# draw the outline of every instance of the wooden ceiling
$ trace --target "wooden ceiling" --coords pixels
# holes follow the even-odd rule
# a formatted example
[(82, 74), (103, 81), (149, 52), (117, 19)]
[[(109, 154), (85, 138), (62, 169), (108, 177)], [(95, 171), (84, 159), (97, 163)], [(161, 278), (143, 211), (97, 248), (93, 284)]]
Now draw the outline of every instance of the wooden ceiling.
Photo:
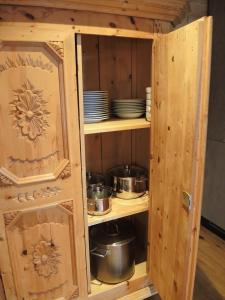
[(98, 12), (112, 14), (146, 18), (162, 20), (169, 21), (173, 21), (176, 19), (181, 17), (184, 12), (186, 8), (187, 0), (0, 0), (1, 4), (21, 5), (32, 6), (39, 6), (44, 7), (59, 8), (79, 10), (94, 12)]

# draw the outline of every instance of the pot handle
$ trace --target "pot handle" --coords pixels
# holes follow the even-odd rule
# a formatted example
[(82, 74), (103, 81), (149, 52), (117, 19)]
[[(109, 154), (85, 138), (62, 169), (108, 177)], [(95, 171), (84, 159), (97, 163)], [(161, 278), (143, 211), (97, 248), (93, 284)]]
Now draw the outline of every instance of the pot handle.
[(105, 258), (109, 251), (110, 250), (103, 250), (106, 252), (103, 254), (99, 252), (98, 251), (97, 253), (98, 249), (97, 247), (93, 249), (89, 252), (92, 254), (98, 257)]

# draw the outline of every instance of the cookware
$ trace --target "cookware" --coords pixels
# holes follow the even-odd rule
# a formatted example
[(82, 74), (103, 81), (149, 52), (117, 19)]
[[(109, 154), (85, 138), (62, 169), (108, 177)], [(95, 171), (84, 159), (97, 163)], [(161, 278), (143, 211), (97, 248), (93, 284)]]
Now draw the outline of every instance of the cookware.
[(116, 221), (111, 221), (113, 222), (104, 223), (94, 226), (90, 231), (90, 241), (91, 249), (90, 253), (91, 263), (91, 269), (92, 275), (100, 281), (112, 284), (121, 282), (130, 278), (134, 273), (135, 258), (134, 247), (135, 237), (131, 225), (126, 222)]
[(93, 215), (103, 215), (109, 213), (111, 210), (111, 202), (112, 188), (101, 185), (95, 184), (97, 185), (92, 185), (88, 188), (87, 193), (87, 202), (88, 214)]
[(126, 165), (124, 166), (119, 166), (108, 170), (107, 175), (107, 180), (109, 180), (109, 185), (112, 186), (116, 197), (123, 199), (132, 199), (137, 198), (141, 196), (145, 193), (148, 188), (148, 173), (146, 169), (136, 166), (132, 166)]
[(86, 178), (87, 188), (92, 187), (93, 187), (97, 184), (102, 185), (104, 185), (104, 178), (102, 174), (100, 173), (88, 171), (86, 173)]

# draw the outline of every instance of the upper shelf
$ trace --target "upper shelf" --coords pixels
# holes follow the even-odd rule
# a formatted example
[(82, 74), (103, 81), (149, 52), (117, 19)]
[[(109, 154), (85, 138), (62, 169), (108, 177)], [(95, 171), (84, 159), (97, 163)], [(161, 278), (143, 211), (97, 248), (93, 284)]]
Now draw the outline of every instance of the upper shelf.
[(107, 121), (96, 123), (88, 124), (84, 124), (84, 134), (90, 134), (107, 132), (120, 131), (135, 129), (150, 128), (150, 122), (145, 120), (145, 118), (139, 118), (137, 119), (112, 119)]

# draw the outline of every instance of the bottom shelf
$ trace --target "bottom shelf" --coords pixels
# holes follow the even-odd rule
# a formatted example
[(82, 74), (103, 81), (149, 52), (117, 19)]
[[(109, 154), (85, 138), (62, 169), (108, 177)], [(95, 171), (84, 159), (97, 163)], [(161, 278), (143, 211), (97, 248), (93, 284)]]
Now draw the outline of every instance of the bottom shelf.
[[(137, 291), (144, 288), (149, 287), (148, 293), (151, 295), (147, 295), (147, 297), (152, 295), (156, 293), (155, 289), (154, 288), (151, 284), (148, 277), (146, 267), (146, 262), (143, 262), (135, 265), (135, 274), (128, 280), (121, 283), (115, 284), (108, 284), (102, 283), (95, 279), (91, 281), (91, 293), (89, 296), (90, 299), (107, 299), (108, 296), (112, 299), (118, 299), (122, 297), (124, 297), (121, 299), (129, 299), (125, 297), (126, 295)], [(146, 292), (148, 290), (145, 290), (145, 294)]]

